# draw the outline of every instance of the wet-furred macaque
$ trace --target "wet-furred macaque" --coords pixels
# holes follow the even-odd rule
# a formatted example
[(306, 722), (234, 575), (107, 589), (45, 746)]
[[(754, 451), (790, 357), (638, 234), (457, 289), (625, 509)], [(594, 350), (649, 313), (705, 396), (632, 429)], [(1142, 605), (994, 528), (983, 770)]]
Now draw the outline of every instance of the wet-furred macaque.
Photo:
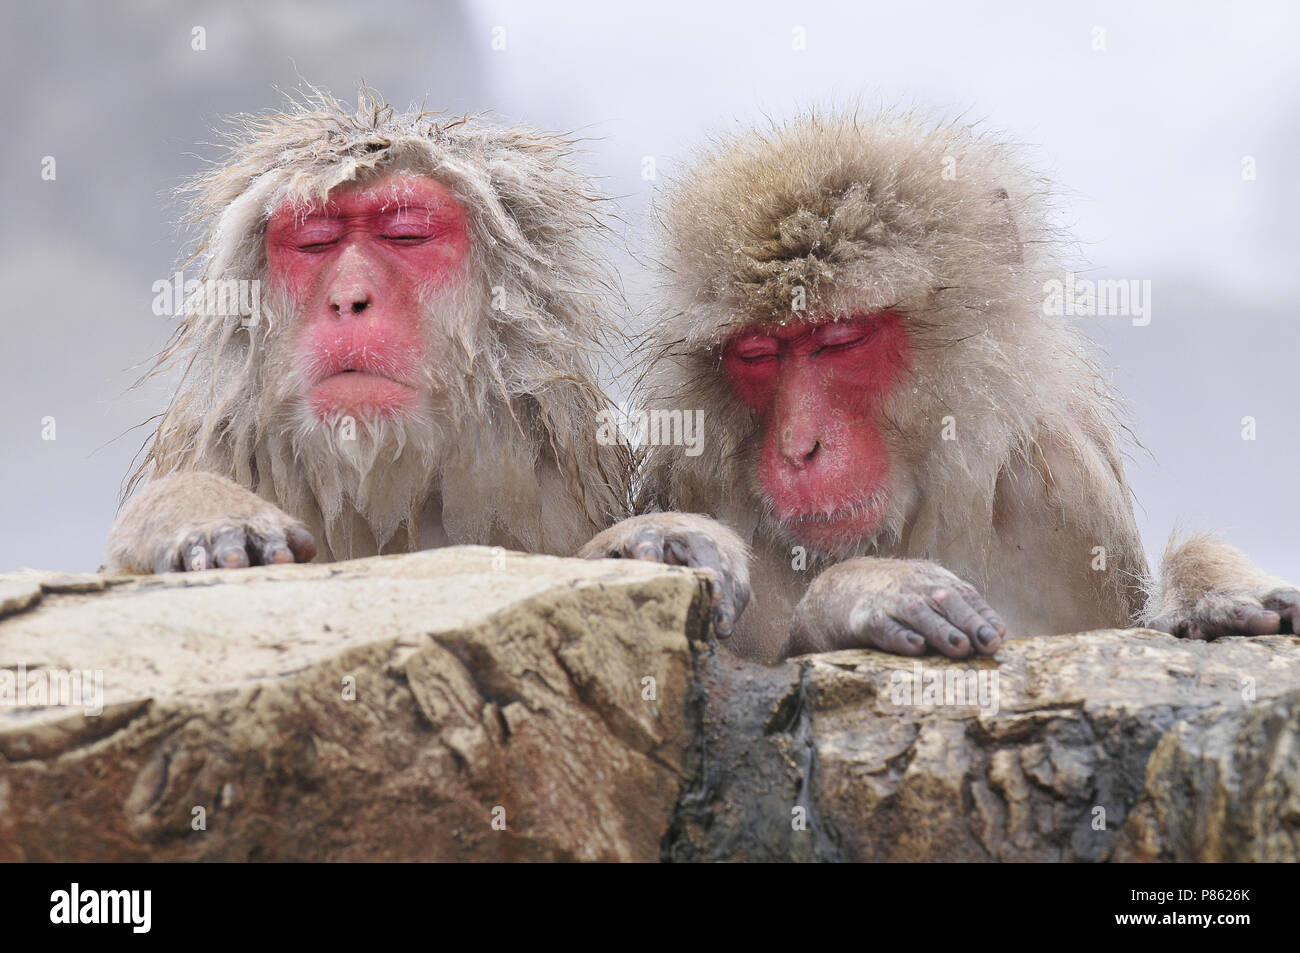
[[(608, 405), (593, 368), (610, 326), (611, 283), (600, 253), (604, 201), (569, 163), (571, 142), (534, 129), (392, 109), (364, 90), (355, 111), (321, 93), (283, 112), (237, 122), (229, 156), (194, 182), (191, 217), (204, 229), (195, 264), (202, 272), (173, 339), (157, 359), (156, 371), (181, 370), (180, 385), (131, 484), (139, 487), (120, 513), (108, 541), (108, 571), (155, 572), (335, 559), (467, 542), (566, 556), (627, 510), (627, 451), (596, 442), (594, 420)], [(232, 282), (253, 283), (234, 314), (206, 289)]]
[(1062, 238), (1045, 225), (1043, 189), (1001, 144), (955, 125), (933, 125), (911, 115), (811, 117), (722, 141), (682, 176), (661, 206), (664, 299), (654, 315), (646, 405), (705, 411), (703, 451), (691, 457), (672, 446), (649, 447), (642, 480), (649, 510), (595, 538), (583, 552), (709, 566), (724, 581), (721, 635), (742, 656), (764, 659), (849, 647), (872, 647), (912, 656), (935, 650), (953, 658), (993, 654), (1007, 636), (1058, 633), (1142, 623), (1189, 638), (1300, 631), (1300, 591), (1258, 570), (1230, 546), (1205, 535), (1169, 547), (1158, 583), (1149, 577), (1120, 456), (1123, 430), (1115, 400), (1075, 330), (1044, 307), (1046, 281), (1063, 276)]

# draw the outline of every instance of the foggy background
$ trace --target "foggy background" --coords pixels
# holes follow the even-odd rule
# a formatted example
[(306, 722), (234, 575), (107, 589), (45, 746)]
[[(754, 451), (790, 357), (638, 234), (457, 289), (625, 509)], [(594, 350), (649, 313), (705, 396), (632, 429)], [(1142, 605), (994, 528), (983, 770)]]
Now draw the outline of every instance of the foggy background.
[[(4, 207), (0, 237), (4, 372), (0, 376), (0, 572), (24, 566), (90, 571), (97, 566), (131, 459), (151, 429), (137, 426), (165, 408), (165, 386), (127, 390), (172, 326), (151, 312), (152, 282), (169, 277), (180, 244), (166, 194), (218, 153), (211, 130), (222, 115), (275, 108), (304, 79), (352, 102), (362, 79), (401, 109), (414, 102), (453, 112), (493, 109), (500, 117), (587, 136), (588, 166), (620, 200), (635, 247), (655, 183), (642, 179), (643, 158), (652, 156), (662, 182), (707, 134), (825, 103), (905, 103), (978, 120), (1026, 145), (1026, 159), (1065, 189), (1060, 207), (1092, 269), (1084, 277), (1152, 280), (1151, 324), (1142, 328), (1119, 316), (1080, 323), (1103, 348), (1148, 454), (1134, 453), (1127, 466), (1148, 551), (1158, 552), (1172, 527), (1220, 530), (1269, 570), (1300, 582), (1300, 552), (1293, 486), (1300, 450), (1295, 377), (1300, 365), (1296, 272), (1300, 245), (1300, 50), (1296, 13), (1288, 3), (1021, 4), (809, 2), (653, 3), (264, 2), (7, 5), (0, 17), (6, 146), (0, 152)], [(623, 261), (623, 276), (635, 303), (643, 281), (632, 262)], [(45, 155), (56, 158), (56, 181), (40, 178)], [(1257, 420), (1257, 440), (1240, 437), (1246, 415)], [(41, 439), (45, 417), (55, 418), (57, 440)], [(206, 50), (191, 49), (195, 26), (205, 29)], [(1255, 158), (1256, 180), (1241, 176), (1245, 156)], [(792, 49), (800, 27), (807, 49)]]

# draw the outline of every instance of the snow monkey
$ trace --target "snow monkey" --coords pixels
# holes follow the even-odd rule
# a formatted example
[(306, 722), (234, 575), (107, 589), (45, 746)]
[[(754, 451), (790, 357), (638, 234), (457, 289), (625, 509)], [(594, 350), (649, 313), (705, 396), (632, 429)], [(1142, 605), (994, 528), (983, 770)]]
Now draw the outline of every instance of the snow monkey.
[[(355, 112), (322, 93), (281, 113), (237, 120), (228, 157), (193, 182), (191, 217), (204, 233), (196, 254), (202, 272), (173, 339), (157, 357), (154, 373), (180, 368), (180, 384), (129, 487), (139, 488), (117, 517), (108, 545), (108, 571), (157, 572), (333, 559), (467, 542), (569, 556), (593, 534), (627, 512), (628, 452), (596, 441), (596, 417), (608, 405), (594, 372), (596, 348), (607, 339), (612, 284), (601, 254), (603, 201), (569, 162), (571, 142), (531, 128), (395, 110), (364, 89)], [(212, 288), (234, 288), (225, 300)]]
[(1142, 623), (1189, 639), (1300, 630), (1300, 592), (1259, 571), (1239, 552), (1209, 536), (1169, 548), (1159, 583), (1150, 581), (1121, 461), (1121, 411), (1075, 330), (1045, 307), (1045, 282), (1063, 277), (1062, 237), (1045, 225), (1043, 190), (1006, 148), (966, 129), (888, 113), (875, 118), (813, 116), (720, 142), (683, 176), (660, 207), (665, 274), (662, 306), (654, 312), (645, 403), (652, 408), (704, 411), (704, 448), (689, 456), (673, 445), (649, 447), (642, 479), (647, 509), (680, 510), (639, 515), (599, 535), (582, 552), (708, 566), (722, 579), (727, 621), (740, 617), (729, 643), (742, 656), (765, 659), (861, 645), (911, 656), (934, 650), (955, 658), (992, 654), (1009, 634), (1047, 634)]

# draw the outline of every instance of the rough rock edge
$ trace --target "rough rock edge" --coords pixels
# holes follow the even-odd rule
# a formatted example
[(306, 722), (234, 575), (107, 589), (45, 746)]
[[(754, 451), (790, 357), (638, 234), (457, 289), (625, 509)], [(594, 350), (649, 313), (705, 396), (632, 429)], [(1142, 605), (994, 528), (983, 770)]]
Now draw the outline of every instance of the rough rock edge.
[[(52, 859), (80, 856), (89, 859), (122, 859), (112, 850), (147, 851), (134, 859), (298, 859), (303, 856), (340, 858), (347, 853), (321, 854), (315, 839), (304, 840), (300, 832), (286, 832), (284, 844), (268, 841), (253, 828), (237, 831), (234, 841), (201, 845), (185, 833), (189, 814), (174, 809), (196, 803), (207, 804), (212, 813), (252, 796), (255, 811), (264, 809), (267, 795), (308, 804), (315, 785), (331, 783), (312, 776), (317, 745), (328, 740), (319, 737), (315, 744), (295, 747), (297, 735), (271, 734), (265, 747), (251, 747), (246, 728), (257, 719), (241, 719), (242, 715), (259, 703), (263, 688), (249, 684), (208, 699), (190, 698), (178, 706), (175, 700), (147, 698), (108, 708), (100, 718), (89, 719), (77, 714), (8, 735), (4, 753), (11, 769), (36, 759), (48, 759), (68, 765), (67, 759), (95, 758), (97, 751), (121, 748), (132, 762), (138, 760), (133, 751), (144, 760), (127, 773), (129, 790), (122, 804), (129, 821), (127, 829), (102, 830), (98, 845), (75, 833), (76, 823), (61, 832), (59, 823), (37, 836), (48, 840), (40, 855)], [(488, 721), (505, 740), (516, 730), (526, 730), (529, 713), (515, 703), (519, 700), (497, 692), (475, 654), (476, 634), (500, 631), (499, 612), (476, 617), (466, 628), (450, 631), (446, 637), (426, 634), (416, 646), (399, 639), (391, 645), (386, 662), (378, 657), (352, 665), (353, 669), (388, 686), (370, 690), (370, 697), (380, 697), (382, 706), (370, 714), (383, 717), (390, 707), (381, 698), (407, 697), (402, 706), (422, 718), (437, 740), (439, 726), (414, 681), (409, 664), (430, 651), (454, 660), (471, 682), (486, 713), (491, 709)], [(620, 712), (601, 702), (605, 688), (598, 683), (602, 668), (583, 669), (584, 662), (601, 656), (583, 656), (582, 634), (586, 632), (581, 626), (570, 635), (561, 635), (553, 646), (553, 660), (562, 672), (568, 686), (558, 698), (568, 693), (573, 705), (583, 709), (606, 740), (600, 744), (621, 746), (632, 755), (659, 766), (646, 779), (658, 775), (661, 784), (672, 784), (672, 789), (660, 789), (668, 798), (661, 815), (643, 817), (643, 830), (655, 839), (666, 824), (670, 805), (681, 782), (680, 749), (685, 748), (685, 733), (675, 739), (664, 736), (658, 744), (638, 726), (618, 717)], [(677, 617), (681, 625), (652, 631), (683, 636), (680, 652), (689, 653), (690, 639), (706, 639), (711, 616), (708, 578), (694, 573), (688, 599), (676, 583), (663, 589), (649, 579), (645, 598), (638, 595), (634, 581), (628, 595), (639, 612), (647, 597), (679, 611), (685, 605), (685, 618)], [(584, 596), (572, 584), (580, 580), (563, 576), (564, 560), (554, 560), (557, 567), (555, 581), (537, 594), (509, 602), (510, 614), (529, 616), (538, 624), (551, 627), (584, 619)], [(523, 826), (513, 833), (522, 819), (513, 817), (510, 838), (517, 846), (487, 847), (490, 853), (522, 859), (574, 859), (587, 855), (577, 847), (583, 843), (582, 825), (575, 825), (570, 849), (546, 839), (546, 830), (533, 831)], [(329, 676), (336, 668), (348, 669), (345, 651), (305, 673), (283, 672), (270, 683), (279, 700), (272, 703), (271, 716), (279, 711), (311, 714), (304, 705), (297, 705), (292, 696), (317, 690), (297, 682)], [(169, 579), (120, 579), (141, 591), (167, 587), (191, 588), (226, 584), (222, 577), (192, 577)], [(0, 770), (0, 823), (23, 795), (23, 777)], [(609, 823), (629, 831), (639, 826), (633, 820), (658, 798), (637, 795), (623, 805), (631, 810), (620, 820), (616, 811), (606, 816)], [(274, 784), (248, 774), (249, 757), (260, 753), (269, 765), (278, 765), (277, 772), (290, 772)], [(683, 678), (680, 693), (675, 690), (662, 704), (672, 705), (689, 694), (689, 657), (687, 653), (676, 670)], [(74, 771), (65, 783), (85, 789), (96, 787), (97, 770), (88, 775), (83, 771)], [(11, 850), (0, 851), (15, 860), (31, 853), (16, 843), (12, 827), (8, 837), (0, 835), (0, 843), (8, 839)], [(61, 591), (81, 594), (102, 588), (76, 580)], [(623, 847), (611, 853), (607, 847), (591, 858), (630, 859)], [(458, 810), (446, 812), (448, 822), (468, 828)], [(356, 650), (370, 657), (378, 643), (372, 640), (359, 645)], [(115, 802), (117, 786), (104, 785), (95, 789)], [(532, 750), (535, 765), (555, 760), (552, 756)], [(681, 713), (674, 718), (675, 731), (690, 730)], [(47, 576), (52, 591), (59, 591), (65, 580)], [(693, 577), (688, 571), (655, 566), (662, 572)], [(583, 562), (583, 582), (590, 586), (591, 564)], [(597, 602), (592, 605), (603, 605), (605, 616), (615, 610), (615, 602)], [(196, 737), (186, 735), (201, 721), (207, 725)], [(626, 799), (629, 795), (626, 780), (614, 784)], [(221, 780), (215, 794), (209, 791), (214, 776)], [(35, 578), (25, 591), (42, 591)], [(597, 683), (584, 685), (583, 676), (596, 677)], [(661, 750), (666, 744), (675, 747), (671, 755)], [(455, 738), (447, 749), (455, 758)], [(472, 810), (474, 803), (466, 801), (460, 806)], [(483, 840), (476, 830), (466, 836)], [(74, 800), (64, 805), (76, 812)], [(604, 588), (606, 583), (597, 583), (592, 589)], [(526, 750), (515, 755), (528, 759)], [(569, 618), (551, 618), (556, 612)], [(55, 815), (45, 814), (49, 825)], [(633, 841), (627, 841), (628, 849), (635, 849)], [(595, 816), (591, 822), (606, 825)], [(559, 739), (551, 733), (551, 745)], [(400, 725), (389, 728), (400, 733)], [(646, 773), (638, 768), (637, 777)], [(644, 800), (642, 808), (634, 802)]]

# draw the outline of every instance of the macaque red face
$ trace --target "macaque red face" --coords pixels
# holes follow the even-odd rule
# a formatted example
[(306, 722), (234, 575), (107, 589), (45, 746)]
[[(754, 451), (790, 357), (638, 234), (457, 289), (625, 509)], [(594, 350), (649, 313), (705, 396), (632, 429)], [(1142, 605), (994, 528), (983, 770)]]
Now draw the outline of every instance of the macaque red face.
[(834, 321), (803, 322), (739, 332), (724, 347), (721, 365), (736, 396), (756, 414), (763, 430), (757, 476), (760, 489), (772, 507), (773, 515), (794, 538), (819, 551), (830, 551), (874, 535), (887, 511), (890, 459), (877, 422), (880, 404), (910, 364), (910, 346), (901, 318), (889, 311)]
[(325, 205), (304, 212), (287, 204), (272, 214), (266, 229), (266, 248), (272, 285), (289, 293), (303, 326), (294, 329), (297, 353), (307, 380), (307, 402), (318, 418), (395, 416), (415, 409), (420, 399), (419, 370), (429, 357), (421, 318), (423, 301), (429, 294), (460, 280), (469, 245), (466, 211), (446, 187), (424, 176), (394, 173), (360, 186), (351, 183), (334, 189)]

